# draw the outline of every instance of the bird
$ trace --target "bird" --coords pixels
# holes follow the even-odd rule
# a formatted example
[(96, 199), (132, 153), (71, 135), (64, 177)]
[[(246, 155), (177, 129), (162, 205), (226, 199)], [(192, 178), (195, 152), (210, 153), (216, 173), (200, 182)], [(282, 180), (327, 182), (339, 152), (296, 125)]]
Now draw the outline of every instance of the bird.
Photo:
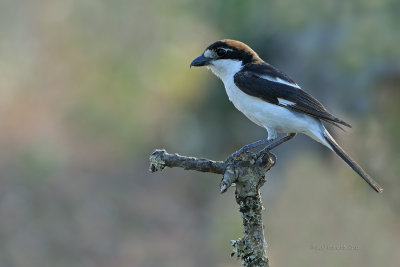
[[(275, 147), (291, 139), (298, 133), (305, 134), (333, 151), (342, 159), (377, 192), (381, 193), (383, 189), (368, 173), (341, 148), (322, 123), (327, 123), (342, 129), (351, 125), (330, 113), (322, 104), (299, 86), (293, 79), (270, 64), (261, 59), (259, 55), (245, 43), (236, 40), (224, 39), (215, 42), (208, 46), (203, 53), (191, 62), (190, 67), (198, 67), (205, 66), (213, 72), (223, 83), (229, 99), (238, 110), (254, 123), (266, 129), (268, 138), (254, 142), (243, 147), (231, 155), (228, 159), (234, 158), (260, 145), (267, 145), (264, 151)], [(278, 140), (278, 133), (287, 134), (282, 138)]]

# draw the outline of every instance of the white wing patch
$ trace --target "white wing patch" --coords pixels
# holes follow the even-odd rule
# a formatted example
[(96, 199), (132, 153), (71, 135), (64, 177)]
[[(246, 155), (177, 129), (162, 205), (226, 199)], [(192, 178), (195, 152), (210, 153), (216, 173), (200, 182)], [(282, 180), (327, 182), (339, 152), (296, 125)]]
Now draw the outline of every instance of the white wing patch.
[(295, 105), (295, 103), (281, 98), (278, 98), (278, 101), (280, 105), (288, 106), (289, 105)]
[(293, 87), (300, 89), (300, 86), (295, 83), (291, 83), (282, 79), (278, 77), (272, 77), (267, 75), (264, 75), (260, 76), (261, 78), (266, 79), (270, 81), (276, 82), (287, 85)]

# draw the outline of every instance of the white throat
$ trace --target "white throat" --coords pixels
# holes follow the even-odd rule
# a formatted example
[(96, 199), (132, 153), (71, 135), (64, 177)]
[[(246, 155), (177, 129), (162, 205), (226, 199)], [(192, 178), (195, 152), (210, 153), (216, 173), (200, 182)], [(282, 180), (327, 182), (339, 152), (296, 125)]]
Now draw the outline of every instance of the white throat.
[(242, 61), (229, 59), (221, 59), (215, 61), (211, 64), (207, 66), (213, 73), (223, 81), (227, 95), (228, 95), (229, 99), (237, 108), (243, 112), (238, 106), (244, 94), (234, 83), (234, 75), (242, 69)]
[(234, 75), (242, 69), (242, 61), (229, 59), (219, 59), (221, 60), (216, 60), (212, 62), (213, 63), (207, 66), (207, 67), (218, 77), (223, 81), (225, 85), (230, 81), (232, 80)]

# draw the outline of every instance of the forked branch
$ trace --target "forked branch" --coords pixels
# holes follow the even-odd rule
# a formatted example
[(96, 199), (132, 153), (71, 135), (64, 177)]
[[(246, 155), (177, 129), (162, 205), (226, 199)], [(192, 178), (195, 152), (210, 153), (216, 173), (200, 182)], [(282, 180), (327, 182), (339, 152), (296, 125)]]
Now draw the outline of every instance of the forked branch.
[(236, 184), (235, 197), (236, 201), (239, 205), (239, 209), (242, 214), (244, 237), (231, 241), (234, 248), (232, 256), (236, 254), (242, 261), (243, 266), (268, 266), (267, 248), (264, 236), (262, 217), (262, 204), (260, 192), (260, 188), (265, 182), (265, 174), (275, 163), (276, 159), (274, 155), (267, 152), (260, 155), (249, 152), (243, 154), (238, 158), (228, 161), (215, 161), (206, 159), (182, 156), (177, 154), (170, 154), (163, 150), (155, 150), (150, 156), (150, 172), (162, 171), (166, 167), (179, 167), (188, 170), (193, 170), (214, 173), (224, 175), (220, 184), (220, 192), (223, 193), (234, 183)]

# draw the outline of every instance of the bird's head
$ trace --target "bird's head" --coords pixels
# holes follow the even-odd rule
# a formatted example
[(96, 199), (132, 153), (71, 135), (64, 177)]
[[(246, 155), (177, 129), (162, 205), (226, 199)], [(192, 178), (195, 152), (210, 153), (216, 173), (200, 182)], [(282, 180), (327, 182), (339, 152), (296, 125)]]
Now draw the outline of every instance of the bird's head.
[(216, 42), (207, 47), (203, 54), (198, 57), (191, 62), (190, 67), (193, 66), (199, 67), (200, 66), (206, 66), (212, 70), (217, 76), (224, 80), (225, 76), (230, 74), (235, 73), (241, 69), (243, 65), (250, 63), (259, 63), (263, 62), (261, 58), (247, 45), (239, 41), (234, 40), (224, 39)]

